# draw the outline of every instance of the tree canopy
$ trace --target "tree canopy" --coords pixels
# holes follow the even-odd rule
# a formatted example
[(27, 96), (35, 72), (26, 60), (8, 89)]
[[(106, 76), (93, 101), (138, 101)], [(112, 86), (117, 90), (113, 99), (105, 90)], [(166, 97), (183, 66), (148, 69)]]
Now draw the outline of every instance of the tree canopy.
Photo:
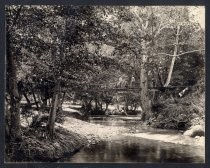
[[(61, 90), (65, 88), (71, 91), (75, 89), (81, 90), (90, 86), (94, 89), (98, 88), (100, 85), (104, 85), (108, 88), (116, 88), (120, 82), (119, 80), (123, 81), (125, 86), (130, 85), (131, 81), (135, 80), (136, 85), (140, 90), (138, 94), (133, 95), (135, 100), (131, 99), (127, 101), (128, 95), (125, 101), (130, 102), (137, 101), (141, 106), (145, 114), (142, 116), (148, 117), (147, 113), (151, 110), (151, 105), (157, 96), (156, 92), (152, 93), (149, 88), (159, 87), (180, 86), (191, 86), (197, 84), (204, 74), (204, 31), (189, 13), (189, 7), (149, 6), (47, 6), (24, 5), (15, 6), (6, 6), (7, 53), (7, 67), (8, 91), (11, 97), (16, 96), (18, 82), (25, 81), (32, 84), (34, 90), (44, 86), (47, 93), (46, 89), (50, 84), (54, 106), (53, 104), (49, 113), (54, 115), (61, 103)], [(80, 92), (78, 97), (86, 97), (86, 106), (95, 98), (96, 104), (101, 102), (110, 103), (112, 94), (98, 94), (87, 92)], [(15, 106), (17, 113), (20, 107)], [(19, 102), (14, 100), (17, 106)]]

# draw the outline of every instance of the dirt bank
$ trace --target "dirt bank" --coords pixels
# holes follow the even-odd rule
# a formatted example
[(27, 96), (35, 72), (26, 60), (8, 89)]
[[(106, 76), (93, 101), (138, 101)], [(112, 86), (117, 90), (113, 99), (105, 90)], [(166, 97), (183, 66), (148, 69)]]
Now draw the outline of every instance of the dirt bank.
[(56, 128), (54, 138), (52, 139), (49, 138), (44, 127), (39, 127), (41, 128), (31, 129), (26, 131), (25, 129), (23, 132), (23, 140), (18, 143), (14, 143), (7, 149), (11, 149), (6, 151), (7, 155), (5, 160), (6, 162), (27, 161), (33, 161), (37, 162), (42, 161), (48, 162), (49, 161), (55, 161), (63, 157), (72, 155), (75, 153), (87, 143), (86, 139), (85, 139), (81, 136), (73, 132), (71, 132), (62, 128)]
[(42, 161), (56, 161), (63, 157), (72, 155), (78, 151), (83, 147), (89, 145), (98, 143), (102, 140), (107, 140), (117, 135), (124, 134), (122, 133), (128, 132), (128, 129), (121, 127), (108, 126), (104, 126), (96, 124), (89, 123), (81, 120), (69, 117), (64, 117), (64, 123), (56, 123), (55, 130), (55, 135), (53, 139), (50, 139), (48, 134), (46, 132), (45, 126), (41, 126), (37, 128), (32, 128), (28, 129), (28, 127), (23, 127), (23, 141), (18, 143), (14, 144), (8, 148), (7, 153), (6, 162), (23, 161), (33, 161), (37, 162)]
[(66, 116), (63, 123), (56, 123), (56, 133), (54, 139), (49, 139), (49, 137), (46, 133), (45, 127), (40, 127), (35, 129), (31, 129), (27, 131), (24, 131), (23, 142), (14, 145), (12, 149), (16, 149), (9, 152), (14, 154), (8, 157), (12, 160), (7, 159), (7, 163), (9, 161), (55, 161), (63, 157), (72, 155), (76, 152), (80, 150), (83, 146), (86, 146), (98, 143), (102, 140), (109, 140), (120, 135), (123, 136), (134, 136), (138, 138), (142, 138), (155, 140), (172, 143), (185, 145), (204, 146), (204, 137), (198, 138), (193, 138), (179, 134), (175, 135), (158, 134), (150, 133), (131, 133), (129, 128), (127, 128), (120, 126), (107, 126), (96, 124), (90, 123), (74, 118)]

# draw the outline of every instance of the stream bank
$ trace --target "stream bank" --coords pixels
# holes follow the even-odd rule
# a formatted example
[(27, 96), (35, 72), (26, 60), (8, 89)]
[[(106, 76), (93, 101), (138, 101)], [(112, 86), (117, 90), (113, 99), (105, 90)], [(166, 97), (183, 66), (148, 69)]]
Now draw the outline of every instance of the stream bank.
[(125, 140), (130, 142), (130, 140), (138, 146), (139, 141), (142, 148), (147, 141), (151, 141), (147, 148), (152, 144), (160, 143), (160, 147), (163, 142), (171, 143), (170, 147), (174, 145), (183, 145), (199, 147), (199, 146), (203, 148), (205, 147), (204, 137), (199, 138), (182, 135), (184, 133), (173, 131), (174, 130), (157, 129), (143, 125), (138, 117), (114, 116), (106, 117), (108, 116), (100, 117), (90, 117), (89, 122), (67, 116), (65, 116), (62, 123), (56, 123), (55, 130), (56, 134), (53, 140), (49, 139), (44, 126), (34, 129), (24, 130), (23, 141), (18, 144), (14, 146), (16, 152), (13, 156), (9, 156), (11, 160), (7, 159), (8, 162), (11, 161), (58, 161), (62, 158), (68, 158), (75, 154), (79, 153), (85, 149), (89, 148), (93, 149), (99, 145), (100, 146), (107, 143), (111, 143), (110, 146), (114, 146), (114, 143), (120, 141), (124, 142)]
[[(122, 163), (126, 162), (158, 163), (175, 162), (186, 163), (203, 163), (205, 159), (205, 152), (204, 143), (199, 144), (195, 139), (188, 136), (184, 136), (182, 132), (174, 130), (158, 129), (142, 125), (138, 121), (134, 121), (121, 116), (107, 117), (90, 117), (88, 122), (83, 121), (71, 118), (66, 118), (63, 126), (68, 126), (65, 128), (72, 131), (76, 131), (78, 134), (83, 135), (88, 139), (89, 144), (85, 146), (81, 150), (71, 157), (67, 157), (62, 159), (61, 161), (69, 162), (74, 163), (85, 163), (89, 162), (93, 163), (110, 162), (117, 162)], [(136, 128), (136, 133), (130, 130), (131, 126)], [(111, 131), (112, 129), (115, 130), (114, 133)], [(75, 129), (79, 127), (79, 129)]]
[(7, 156), (5, 160), (5, 161), (10, 162), (20, 162), (18, 161), (25, 162), (30, 161), (34, 162), (38, 162), (42, 161), (47, 162), (56, 161), (61, 158), (64, 157), (70, 156), (74, 154), (87, 144), (87, 143), (86, 139), (78, 134), (75, 133), (67, 130), (60, 127), (55, 128), (55, 134), (53, 139), (49, 138), (49, 136), (46, 132), (45, 127), (40, 127), (36, 129), (32, 128), (28, 130), (23, 130), (23, 138), (21, 142), (14, 143), (13, 142), (12, 147), (8, 148), (12, 150), (8, 151), (7, 152)]
[[(203, 136), (197, 136), (191, 137), (180, 132), (175, 131), (171, 130), (174, 134), (168, 133), (166, 132), (170, 130), (167, 130), (157, 129), (146, 126), (142, 126), (138, 124), (138, 121), (134, 121), (136, 122), (130, 126), (129, 120), (129, 116), (127, 120), (126, 119), (126, 117), (119, 117), (118, 119), (117, 126), (113, 120), (113, 118), (117, 118), (115, 117), (110, 117), (112, 121), (111, 120), (112, 125), (108, 125), (96, 124), (97, 120), (92, 123), (87, 122), (76, 119), (75, 118), (65, 117), (64, 123), (62, 124), (57, 124), (57, 126), (61, 127), (68, 130), (78, 134), (83, 137), (87, 138), (88, 142), (95, 144), (101, 140), (108, 140), (119, 135), (120, 136), (131, 136), (160, 141), (172, 143), (177, 144), (189, 145), (196, 146), (200, 146), (204, 147), (205, 145), (205, 137)], [(128, 121), (126, 127), (120, 126), (126, 123), (122, 121), (127, 121)], [(136, 131), (134, 132), (132, 131), (132, 127), (135, 127)], [(151, 133), (154, 129), (156, 133)], [(101, 122), (100, 119), (99, 122)], [(146, 128), (145, 130), (143, 129)]]

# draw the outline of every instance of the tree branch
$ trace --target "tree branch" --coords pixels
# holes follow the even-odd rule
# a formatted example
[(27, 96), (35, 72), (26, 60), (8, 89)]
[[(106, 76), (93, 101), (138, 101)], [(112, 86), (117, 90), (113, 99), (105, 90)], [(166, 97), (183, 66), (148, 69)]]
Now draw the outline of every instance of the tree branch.
[(23, 7), (23, 5), (21, 5), (20, 8), (19, 7), (16, 13), (15, 18), (11, 26), (12, 27), (9, 27), (7, 31), (10, 32), (11, 28), (13, 28), (16, 24), (19, 18), (21, 11)]
[(188, 51), (177, 55), (175, 56), (180, 56), (191, 53), (196, 52), (206, 51), (204, 50), (206, 49), (202, 49), (200, 50), (196, 50)]
[(48, 69), (48, 65), (47, 67), (46, 63), (42, 63), (42, 62), (38, 60), (34, 53), (29, 52), (27, 49), (23, 48), (21, 50), (22, 53), (27, 55), (31, 57), (29, 58), (32, 58), (34, 62), (38, 64), (47, 69)]
[(159, 29), (157, 30), (154, 36), (155, 39), (156, 37), (162, 30), (166, 28), (172, 24), (174, 23), (170, 23), (168, 24), (167, 24), (163, 26)]
[[(174, 44), (162, 45), (157, 45), (157, 47), (163, 47), (172, 46), (176, 45), (176, 43), (172, 43)], [(189, 43), (180, 42), (179, 44), (178, 42), (178, 45), (189, 45)]]
[(175, 55), (164, 53), (159, 53), (156, 55), (162, 55), (169, 56), (173, 56)]
[(143, 24), (142, 26), (145, 32), (146, 28), (147, 29), (149, 21), (147, 19), (144, 26)]
[(205, 51), (205, 49), (200, 49), (202, 50), (195, 50), (189, 51), (179, 54), (175, 55), (164, 53), (159, 53), (156, 55), (162, 55), (174, 57), (182, 56), (183, 55), (195, 52)]

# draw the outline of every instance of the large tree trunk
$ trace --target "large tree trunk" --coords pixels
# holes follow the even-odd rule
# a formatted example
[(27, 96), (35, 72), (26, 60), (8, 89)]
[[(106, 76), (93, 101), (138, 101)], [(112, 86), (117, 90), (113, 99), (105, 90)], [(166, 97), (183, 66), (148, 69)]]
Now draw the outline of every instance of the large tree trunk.
[(180, 25), (178, 25), (177, 30), (176, 38), (176, 42), (174, 48), (174, 54), (172, 55), (174, 55), (171, 62), (170, 69), (169, 70), (167, 79), (165, 84), (164, 87), (167, 87), (169, 84), (171, 80), (173, 70), (175, 62), (178, 49), (179, 35), (180, 29)]
[(54, 92), (52, 100), (52, 106), (50, 110), (49, 119), (47, 124), (47, 128), (48, 132), (52, 138), (53, 136), (55, 131), (54, 130), (56, 115), (56, 113), (58, 105), (59, 94), (58, 92), (60, 88), (60, 82), (57, 82), (55, 88), (54, 87)]
[(10, 96), (11, 100), (10, 101), (11, 108), (10, 109), (10, 119), (9, 118), (7, 119), (6, 117), (6, 120), (10, 120), (9, 129), (9, 133), (11, 138), (11, 140), (15, 141), (20, 140), (22, 139), (21, 135), (20, 120), (20, 96), (18, 90), (17, 84), (16, 67), (14, 58), (11, 52), (10, 43), (10, 35), (8, 31), (6, 35), (7, 55), (7, 60), (8, 84), (7, 82), (8, 88), (8, 92)]
[(147, 75), (146, 65), (148, 57), (148, 48), (146, 44), (146, 41), (144, 40), (142, 40), (142, 56), (140, 68), (140, 98), (142, 110), (143, 110), (142, 115), (142, 121), (144, 121), (146, 120), (148, 115), (147, 115), (150, 111), (150, 103), (148, 95), (148, 79), (147, 77), (148, 73)]

